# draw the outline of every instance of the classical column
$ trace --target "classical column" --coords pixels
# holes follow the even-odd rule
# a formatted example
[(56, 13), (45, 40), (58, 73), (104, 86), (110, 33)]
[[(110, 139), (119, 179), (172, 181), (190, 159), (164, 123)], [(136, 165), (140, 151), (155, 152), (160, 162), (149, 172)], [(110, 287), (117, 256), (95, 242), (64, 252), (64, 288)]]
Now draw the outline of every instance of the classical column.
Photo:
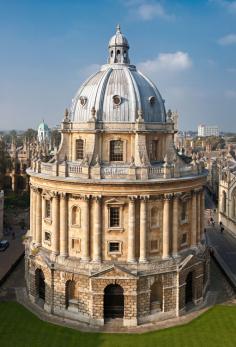
[(39, 188), (36, 193), (36, 211), (35, 215), (36, 225), (36, 229), (35, 233), (36, 239), (36, 243), (39, 247), (41, 245), (42, 241), (42, 204), (41, 191)]
[(30, 235), (32, 238), (33, 234), (33, 189), (30, 183)]
[(192, 205), (191, 222), (191, 247), (196, 247), (197, 241), (197, 217), (196, 219), (197, 213), (197, 202), (196, 193), (197, 192), (193, 191), (192, 196)]
[(147, 262), (147, 257), (146, 253), (147, 245), (147, 237), (146, 233), (147, 229), (147, 201), (148, 197), (146, 196), (141, 196), (140, 207), (140, 253), (139, 262)]
[(129, 215), (128, 234), (128, 262), (135, 262), (135, 197), (129, 197)]
[(60, 255), (64, 257), (67, 257), (68, 255), (68, 203), (67, 194), (65, 193), (61, 193), (60, 196)]
[(36, 197), (37, 192), (37, 188), (32, 186), (32, 241), (35, 242), (36, 242), (36, 207), (37, 209), (36, 205), (37, 201)]
[(172, 254), (173, 256), (177, 256), (178, 254), (178, 240), (179, 222), (179, 198), (181, 194), (180, 193), (176, 193), (175, 195), (174, 193), (173, 208), (173, 221), (172, 240)]
[(95, 207), (94, 210), (94, 228), (93, 247), (93, 261), (98, 262), (102, 261), (101, 260), (101, 238), (102, 234), (101, 229), (101, 197), (99, 196), (95, 197), (94, 198)]
[(89, 224), (90, 226), (89, 219), (89, 196), (84, 196), (82, 197), (83, 201), (83, 208), (82, 231), (83, 229), (82, 238), (82, 245), (81, 249), (82, 255), (81, 254), (82, 261), (88, 261), (90, 260), (90, 256), (89, 252), (90, 248), (90, 239), (89, 235), (90, 231)]
[(53, 192), (52, 205), (52, 254), (57, 255), (59, 254), (59, 241), (60, 237), (59, 232), (59, 222), (60, 218), (59, 213), (59, 196), (57, 192)]
[(201, 238), (201, 211), (202, 213), (201, 208), (201, 191), (198, 191), (197, 198), (197, 243), (199, 243)]
[(169, 247), (170, 227), (170, 203), (172, 196), (171, 194), (166, 194), (164, 197), (163, 217), (163, 252), (162, 257), (164, 258), (168, 258), (169, 256)]
[(202, 234), (204, 231), (205, 223), (204, 225), (205, 220), (204, 222), (205, 214), (205, 199), (204, 188), (201, 193), (201, 229), (200, 236), (202, 236)]

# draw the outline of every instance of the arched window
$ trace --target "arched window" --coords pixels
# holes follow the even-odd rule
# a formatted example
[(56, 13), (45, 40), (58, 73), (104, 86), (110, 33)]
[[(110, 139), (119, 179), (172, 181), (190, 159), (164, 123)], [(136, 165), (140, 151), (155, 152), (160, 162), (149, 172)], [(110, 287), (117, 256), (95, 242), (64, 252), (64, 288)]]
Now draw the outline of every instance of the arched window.
[(153, 313), (162, 310), (163, 293), (162, 292), (163, 290), (162, 281), (155, 281), (150, 288), (151, 291), (150, 296), (150, 311)]
[(153, 207), (151, 210), (151, 226), (152, 228), (157, 227), (159, 227), (159, 209), (157, 207)]
[(121, 56), (120, 50), (117, 50), (117, 62), (119, 63), (121, 59), (120, 54)]
[(223, 191), (222, 200), (222, 212), (225, 213), (226, 213), (226, 193), (227, 192)]
[(110, 141), (110, 161), (123, 161), (123, 141), (119, 140), (114, 140)]
[(73, 206), (72, 209), (71, 224), (73, 225), (80, 226), (81, 213), (80, 208), (79, 206)]
[(81, 139), (77, 139), (76, 142), (76, 160), (79, 160), (84, 158), (84, 141)]
[(187, 203), (186, 201), (182, 201), (181, 208), (181, 221), (183, 222), (187, 220)]
[(113, 57), (113, 49), (110, 54), (111, 57)]
[(71, 280), (68, 280), (66, 283), (65, 289), (66, 293), (65, 292), (66, 305), (67, 309), (70, 305), (70, 302), (73, 300), (75, 300), (75, 282)]

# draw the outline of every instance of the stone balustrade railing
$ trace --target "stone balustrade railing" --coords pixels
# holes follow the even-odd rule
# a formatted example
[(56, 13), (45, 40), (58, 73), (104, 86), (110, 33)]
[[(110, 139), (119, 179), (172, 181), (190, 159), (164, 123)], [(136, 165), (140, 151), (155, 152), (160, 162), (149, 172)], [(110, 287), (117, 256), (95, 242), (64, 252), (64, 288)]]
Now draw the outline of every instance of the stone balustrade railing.
[(161, 164), (150, 166), (142, 166), (138, 167), (134, 165), (133, 166), (125, 165), (97, 165), (89, 167), (88, 165), (84, 165), (78, 162), (70, 162), (68, 161), (59, 163), (56, 161), (52, 163), (45, 163), (38, 160), (32, 162), (31, 170), (45, 175), (65, 177), (88, 179), (128, 179), (137, 180), (160, 179), (180, 177), (195, 176), (203, 173), (204, 169), (200, 163), (197, 165), (188, 164), (180, 166)]

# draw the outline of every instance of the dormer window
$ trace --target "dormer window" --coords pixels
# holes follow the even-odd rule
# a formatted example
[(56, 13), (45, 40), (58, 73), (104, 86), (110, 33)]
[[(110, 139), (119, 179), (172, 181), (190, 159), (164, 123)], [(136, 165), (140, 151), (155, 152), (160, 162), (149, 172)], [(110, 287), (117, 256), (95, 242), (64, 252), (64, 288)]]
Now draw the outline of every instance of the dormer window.
[(110, 161), (123, 161), (123, 141), (119, 140), (114, 140), (110, 141)]
[(149, 99), (150, 105), (154, 105), (154, 104), (156, 100), (157, 99), (153, 96), (150, 96)]
[(119, 105), (121, 104), (121, 97), (118, 95), (114, 95), (113, 97), (113, 101), (114, 105), (118, 106)]

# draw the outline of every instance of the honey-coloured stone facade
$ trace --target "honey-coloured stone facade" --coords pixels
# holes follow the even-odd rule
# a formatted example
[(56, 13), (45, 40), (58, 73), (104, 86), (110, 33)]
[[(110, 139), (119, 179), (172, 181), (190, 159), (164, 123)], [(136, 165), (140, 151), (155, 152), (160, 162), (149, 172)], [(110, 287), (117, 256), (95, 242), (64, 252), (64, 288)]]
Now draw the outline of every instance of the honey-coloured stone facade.
[[(148, 322), (177, 316), (190, 305), (199, 305), (204, 299), (209, 281), (209, 255), (202, 239), (204, 227), (204, 186), (207, 174), (200, 159), (195, 157), (190, 163), (178, 154), (174, 146), (175, 126), (174, 121), (166, 115), (163, 101), (154, 84), (138, 72), (135, 67), (129, 64), (127, 40), (117, 28), (117, 37), (109, 47), (110, 62), (82, 86), (75, 98), (70, 112), (66, 111), (61, 127), (62, 140), (58, 152), (48, 162), (43, 162), (40, 156), (33, 161), (29, 169), (31, 202), (30, 209), (30, 228), (26, 242), (26, 279), (30, 300), (53, 314), (95, 325), (102, 325), (115, 318), (122, 318), (124, 326), (134, 326)], [(124, 56), (118, 60), (121, 51)]]

